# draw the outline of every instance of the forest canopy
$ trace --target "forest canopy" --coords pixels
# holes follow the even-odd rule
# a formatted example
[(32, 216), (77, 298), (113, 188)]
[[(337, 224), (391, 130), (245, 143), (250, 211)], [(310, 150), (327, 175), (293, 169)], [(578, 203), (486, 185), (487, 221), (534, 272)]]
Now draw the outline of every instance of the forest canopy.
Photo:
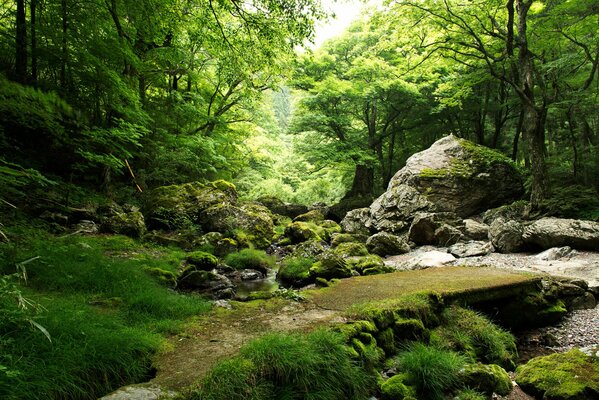
[(320, 200), (331, 204), (343, 198), (371, 198), (382, 191), (409, 156), (449, 133), (501, 151), (519, 163), (528, 174), (528, 191), (535, 206), (571, 185), (595, 192), (599, 186), (598, 126), (599, 10), (594, 0), (544, 1), (521, 0), (460, 2), (452, 0), (395, 1), (373, 4), (342, 34), (316, 49), (301, 47), (314, 38), (315, 22), (327, 16), (318, 0), (191, 1), (151, 0), (60, 1), (18, 0), (0, 4), (0, 158), (4, 193), (17, 192), (24, 175), (36, 182), (68, 181), (120, 196), (167, 184), (222, 179), (234, 181), (248, 198), (276, 195), (285, 201), (309, 204)]

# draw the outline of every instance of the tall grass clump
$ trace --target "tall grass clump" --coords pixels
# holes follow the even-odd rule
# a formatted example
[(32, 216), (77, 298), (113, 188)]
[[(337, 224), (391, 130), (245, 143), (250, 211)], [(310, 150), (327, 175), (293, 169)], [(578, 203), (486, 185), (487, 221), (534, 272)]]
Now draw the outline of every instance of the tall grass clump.
[(284, 259), (278, 271), (277, 276), (283, 283), (296, 284), (300, 285), (306, 282), (310, 276), (310, 269), (315, 261), (313, 258), (295, 257), (289, 257)]
[(489, 364), (497, 364), (508, 370), (513, 370), (518, 356), (514, 336), (493, 323), (483, 315), (471, 310), (453, 306), (446, 309), (443, 315), (445, 323), (442, 327), (436, 329), (431, 338), (432, 342), (439, 346), (463, 353), (473, 361), (479, 361)]
[(416, 388), (418, 394), (423, 398), (432, 400), (443, 399), (444, 394), (449, 391), (456, 388), (460, 384), (459, 372), (466, 364), (465, 358), (457, 353), (420, 343), (415, 343), (399, 354), (396, 360), (399, 368), (401, 372), (407, 374), (407, 383)]
[(238, 252), (228, 254), (225, 258), (225, 263), (230, 266), (236, 269), (248, 269), (265, 270), (274, 266), (275, 262), (275, 258), (266, 254), (263, 250), (251, 249), (247, 249), (244, 249)]
[(101, 237), (74, 236), (62, 238), (34, 234), (28, 235), (24, 231), (11, 234), (13, 238), (23, 234), (24, 241), (0, 245), (0, 271), (3, 275), (14, 273), (16, 260), (29, 260), (26, 266), (27, 282), (0, 284), (0, 307), (12, 305), (16, 313), (12, 298), (16, 292), (33, 304), (39, 305), (35, 314), (13, 315), (23, 320), (31, 320), (44, 329), (27, 329), (30, 323), (11, 324), (11, 329), (0, 329), (0, 398), (12, 400), (28, 399), (95, 399), (122, 385), (147, 380), (151, 367), (151, 358), (163, 346), (165, 334), (178, 332), (186, 318), (209, 311), (211, 304), (199, 296), (179, 294), (169, 289), (154, 275), (146, 272), (153, 269), (174, 272), (183, 256), (182, 252), (159, 247), (147, 248), (135, 241), (121, 236)]
[(277, 333), (268, 335), (254, 341), (242, 348), (239, 356), (221, 363), (207, 376), (200, 387), (191, 396), (191, 400), (272, 399), (340, 400), (344, 399), (364, 399), (371, 392), (376, 382), (375, 378), (371, 376), (357, 363), (353, 361), (341, 335), (327, 331), (317, 331), (306, 335)]

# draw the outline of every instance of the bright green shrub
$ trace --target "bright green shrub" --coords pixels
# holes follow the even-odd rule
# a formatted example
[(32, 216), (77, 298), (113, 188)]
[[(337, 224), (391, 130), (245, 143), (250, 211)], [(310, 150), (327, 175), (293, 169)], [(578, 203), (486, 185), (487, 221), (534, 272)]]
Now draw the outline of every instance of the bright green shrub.
[(249, 249), (244, 249), (238, 252), (228, 254), (225, 258), (225, 263), (230, 266), (236, 269), (254, 269), (262, 271), (273, 267), (275, 262), (275, 258), (266, 254), (263, 250)]

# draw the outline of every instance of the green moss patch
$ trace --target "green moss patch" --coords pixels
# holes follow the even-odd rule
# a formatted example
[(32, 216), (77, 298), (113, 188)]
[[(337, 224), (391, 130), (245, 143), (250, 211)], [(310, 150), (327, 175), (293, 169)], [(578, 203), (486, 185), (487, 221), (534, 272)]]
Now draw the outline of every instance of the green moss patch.
[(565, 353), (555, 354), (543, 357), (534, 358), (516, 370), (516, 381), (525, 391), (541, 398), (547, 398), (559, 400), (580, 400), (599, 397), (599, 358), (587, 355), (576, 348)]

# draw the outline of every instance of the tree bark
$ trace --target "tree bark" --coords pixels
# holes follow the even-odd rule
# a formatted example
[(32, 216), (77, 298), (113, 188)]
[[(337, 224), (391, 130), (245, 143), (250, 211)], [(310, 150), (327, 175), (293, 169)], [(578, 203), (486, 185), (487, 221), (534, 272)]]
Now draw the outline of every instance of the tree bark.
[(16, 21), (16, 39), (15, 80), (20, 83), (25, 84), (27, 79), (27, 36), (26, 21), (25, 0), (17, 0)]
[(68, 17), (67, 0), (61, 0), (62, 24), (62, 40), (61, 57), (61, 61), (60, 80), (62, 91), (66, 90), (67, 84), (66, 71), (68, 59), (67, 35), (68, 31)]
[(38, 76), (37, 53), (37, 46), (36, 23), (36, 16), (37, 0), (30, 0), (30, 22), (31, 44), (31, 83), (33, 86), (37, 86)]
[(351, 188), (349, 192), (343, 198), (348, 198), (368, 196), (372, 195), (374, 190), (374, 170), (372, 167), (361, 164), (357, 164), (355, 169), (355, 173)]

